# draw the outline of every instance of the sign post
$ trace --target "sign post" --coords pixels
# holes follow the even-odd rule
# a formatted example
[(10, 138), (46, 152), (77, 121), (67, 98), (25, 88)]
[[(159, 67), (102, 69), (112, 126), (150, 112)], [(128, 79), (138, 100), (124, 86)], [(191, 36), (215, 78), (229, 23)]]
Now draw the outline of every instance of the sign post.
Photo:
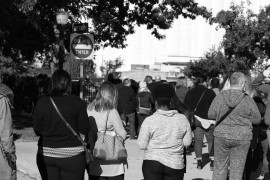
[(81, 60), (80, 65), (80, 98), (83, 98), (82, 84), (83, 76), (83, 60), (89, 60), (93, 59), (94, 55), (94, 36), (91, 34), (77, 34), (73, 33), (75, 34), (71, 34), (70, 43), (70, 50), (71, 58), (76, 60)]

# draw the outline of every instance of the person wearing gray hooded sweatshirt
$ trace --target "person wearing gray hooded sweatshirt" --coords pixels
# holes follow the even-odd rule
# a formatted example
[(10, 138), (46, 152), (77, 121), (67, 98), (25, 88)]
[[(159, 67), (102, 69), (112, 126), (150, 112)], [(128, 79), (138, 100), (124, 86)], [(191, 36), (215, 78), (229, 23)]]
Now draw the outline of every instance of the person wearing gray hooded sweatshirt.
[[(212, 103), (209, 109), (208, 114), (209, 118), (218, 120), (214, 132), (214, 138), (215, 136), (214, 145), (214, 159), (215, 157), (214, 165), (213, 180), (226, 180), (228, 173), (228, 167), (230, 170), (229, 179), (238, 180), (242, 180), (243, 173), (247, 155), (252, 137), (252, 124), (259, 124), (261, 120), (260, 114), (255, 102), (250, 96), (245, 93), (245, 86), (247, 82), (244, 74), (240, 72), (234, 72), (230, 79), (230, 88), (226, 90), (221, 91), (215, 98)], [(218, 122), (230, 108), (234, 108), (231, 112), (222, 122)]]
[(12, 121), (12, 116), (11, 112), (12, 104), (11, 102), (14, 96), (13, 92), (9, 87), (2, 83), (1, 78), (0, 76), (0, 179), (3, 180), (15, 180), (17, 179), (16, 166), (10, 167), (7, 161), (7, 156), (9, 155), (15, 166), (16, 160), (15, 145), (13, 136)]

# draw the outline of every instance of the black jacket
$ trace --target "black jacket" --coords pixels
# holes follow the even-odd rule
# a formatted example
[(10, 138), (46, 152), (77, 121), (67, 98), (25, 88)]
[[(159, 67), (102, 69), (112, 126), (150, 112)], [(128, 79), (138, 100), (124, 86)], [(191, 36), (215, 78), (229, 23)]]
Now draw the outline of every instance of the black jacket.
[[(198, 85), (190, 90), (186, 95), (184, 101), (184, 105), (189, 109), (187, 110), (193, 111), (196, 107), (197, 103), (198, 105), (197, 110), (196, 109), (195, 115), (197, 115), (202, 118), (208, 119), (208, 111), (211, 104), (216, 95), (214, 91), (205, 87), (201, 85)], [(205, 91), (205, 93), (202, 98), (199, 104), (198, 103), (198, 102), (204, 91)]]
[(126, 114), (130, 114), (135, 112), (136, 106), (136, 100), (135, 98), (136, 96), (132, 88), (127, 86), (124, 86), (119, 89), (118, 90), (118, 110), (119, 114), (125, 113)]
[[(56, 110), (50, 101), (49, 97), (43, 97), (37, 104), (35, 108), (33, 116), (33, 120), (34, 130), (37, 136), (40, 136), (38, 143), (38, 146), (43, 147), (59, 148), (68, 147), (73, 147), (82, 146), (81, 142), (77, 138), (66, 126), (66, 125), (61, 119)], [(72, 95), (62, 95), (64, 96), (52, 97), (55, 103), (59, 110), (66, 120), (76, 132), (84, 134), (86, 137), (91, 129), (89, 122), (85, 104), (83, 100), (81, 100), (78, 96)]]
[(141, 91), (143, 92), (139, 92), (136, 97), (137, 103), (137, 109), (140, 105), (140, 107), (151, 108), (153, 111), (154, 107), (154, 100), (151, 92), (145, 91)]

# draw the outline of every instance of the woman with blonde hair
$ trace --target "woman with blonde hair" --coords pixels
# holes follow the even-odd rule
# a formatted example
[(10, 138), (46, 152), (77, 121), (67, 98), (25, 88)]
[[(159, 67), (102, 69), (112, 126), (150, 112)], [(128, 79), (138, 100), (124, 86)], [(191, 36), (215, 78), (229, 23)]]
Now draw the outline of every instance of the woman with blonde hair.
[[(100, 86), (97, 95), (95, 99), (88, 107), (87, 112), (89, 117), (92, 116), (95, 120), (97, 127), (98, 131), (105, 131), (111, 135), (118, 135), (122, 140), (126, 139), (126, 132), (119, 114), (117, 110), (116, 111), (117, 105), (118, 93), (116, 87), (110, 82), (103, 82)], [(99, 159), (95, 159), (95, 161), (89, 164), (88, 171), (89, 179), (94, 180), (123, 180), (126, 167), (127, 163), (126, 161), (108, 161)]]

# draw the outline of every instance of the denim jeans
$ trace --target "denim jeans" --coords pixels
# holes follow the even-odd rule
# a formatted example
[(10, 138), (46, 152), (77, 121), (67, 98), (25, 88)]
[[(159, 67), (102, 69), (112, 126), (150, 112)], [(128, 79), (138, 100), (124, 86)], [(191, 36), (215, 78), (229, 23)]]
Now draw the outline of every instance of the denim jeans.
[(126, 123), (126, 127), (129, 121), (129, 126), (130, 138), (135, 138), (136, 134), (135, 125), (135, 113), (127, 114), (123, 113), (120, 115), (122, 120), (123, 121)]
[(246, 159), (250, 145), (250, 141), (244, 141), (229, 139), (217, 137), (215, 137), (214, 144), (215, 151), (214, 152), (215, 161), (214, 162), (213, 180), (226, 180), (227, 178), (228, 172), (228, 168), (230, 165), (230, 169), (229, 178), (231, 180), (242, 180), (243, 173), (245, 165)]
[(209, 130), (208, 128), (207, 130), (199, 127), (195, 127), (197, 128), (192, 132), (194, 132), (194, 136), (195, 146), (194, 144), (195, 154), (197, 159), (201, 159), (202, 157), (202, 151), (204, 135), (205, 135), (208, 143), (208, 148), (209, 156), (212, 157), (213, 157), (214, 154), (211, 154), (211, 152), (214, 153), (211, 150), (213, 146), (214, 138), (213, 134), (214, 130), (214, 126), (210, 126)]

